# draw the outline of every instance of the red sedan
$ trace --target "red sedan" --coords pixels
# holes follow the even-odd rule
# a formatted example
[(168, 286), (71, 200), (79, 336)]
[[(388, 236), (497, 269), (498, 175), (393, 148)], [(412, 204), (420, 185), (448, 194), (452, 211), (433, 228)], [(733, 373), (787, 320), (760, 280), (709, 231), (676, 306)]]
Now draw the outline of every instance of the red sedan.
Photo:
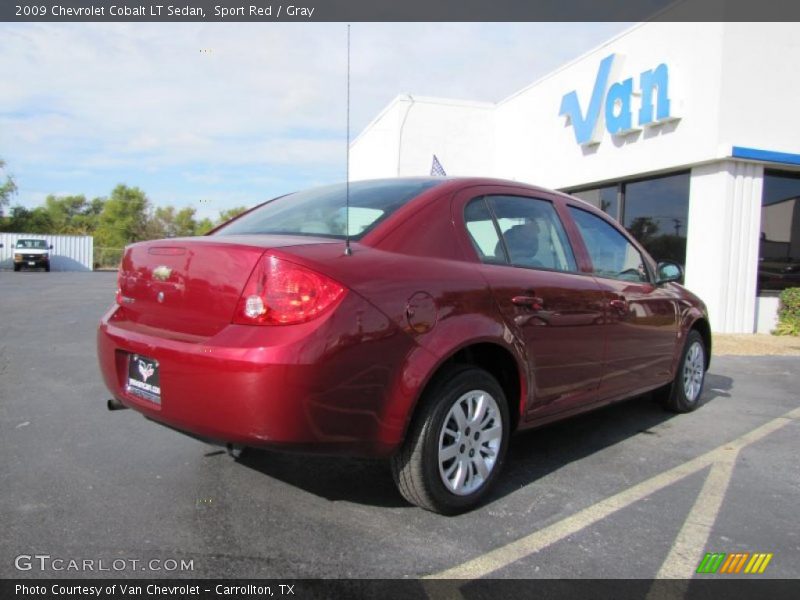
[(681, 266), (655, 262), (629, 234), (600, 211), (574, 197), (519, 183), (488, 179), (408, 178), (350, 183), (348, 211), (344, 184), (295, 193), (268, 201), (205, 236), (134, 243), (125, 250), (115, 305), (100, 320), (97, 351), (103, 377), (113, 396), (109, 408), (131, 407), (153, 420), (200, 438), (240, 447), (278, 447), (389, 458), (399, 491), (412, 503), (444, 514), (467, 510), (483, 498), (500, 472), (510, 434), (654, 390), (671, 410), (690, 411), (698, 406), (712, 344), (705, 304), (680, 285)]

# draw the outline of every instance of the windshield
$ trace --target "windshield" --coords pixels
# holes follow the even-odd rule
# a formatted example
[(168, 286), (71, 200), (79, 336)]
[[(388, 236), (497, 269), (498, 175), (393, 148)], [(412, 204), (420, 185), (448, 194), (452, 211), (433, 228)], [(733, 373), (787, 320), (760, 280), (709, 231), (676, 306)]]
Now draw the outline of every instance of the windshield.
[(16, 249), (47, 249), (47, 245), (45, 240), (41, 240), (21, 239), (16, 242)]
[[(294, 193), (274, 199), (218, 230), (214, 235), (275, 234), (308, 235), (341, 238), (345, 237), (347, 226), (347, 213), (345, 208), (346, 184), (337, 184)], [(354, 239), (358, 239), (401, 206), (423, 192), (442, 182), (441, 179), (399, 179), (350, 182), (349, 232)]]

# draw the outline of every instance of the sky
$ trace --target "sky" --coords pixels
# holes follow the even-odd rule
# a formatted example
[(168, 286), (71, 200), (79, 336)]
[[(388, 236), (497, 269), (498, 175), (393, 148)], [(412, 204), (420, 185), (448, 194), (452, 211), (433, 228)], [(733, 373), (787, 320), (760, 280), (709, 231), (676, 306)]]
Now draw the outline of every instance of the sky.
[[(194, 206), (200, 217), (216, 218), (221, 210), (241, 205), (249, 206), (283, 193), (346, 179), (346, 25), (325, 23), (72, 23), (66, 24), (0, 23), (0, 156), (20, 189), (12, 204), (39, 205), (47, 195), (85, 194), (88, 198), (107, 196), (117, 183), (141, 187), (154, 205)], [(402, 94), (497, 102), (631, 26), (626, 23), (355, 23), (351, 29), (351, 140), (397, 95)]]

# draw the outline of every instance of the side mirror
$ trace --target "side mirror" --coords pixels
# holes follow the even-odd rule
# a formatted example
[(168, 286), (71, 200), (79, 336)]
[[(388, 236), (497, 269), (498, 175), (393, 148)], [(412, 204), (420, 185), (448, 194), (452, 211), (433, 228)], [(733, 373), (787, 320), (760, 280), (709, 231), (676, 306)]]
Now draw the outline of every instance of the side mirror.
[(53, 245), (51, 243), (48, 248), (48, 249), (52, 250), (53, 249)]
[(665, 262), (659, 262), (657, 266), (657, 284), (662, 284), (670, 282), (682, 282), (684, 274), (681, 265), (671, 262), (663, 261)]

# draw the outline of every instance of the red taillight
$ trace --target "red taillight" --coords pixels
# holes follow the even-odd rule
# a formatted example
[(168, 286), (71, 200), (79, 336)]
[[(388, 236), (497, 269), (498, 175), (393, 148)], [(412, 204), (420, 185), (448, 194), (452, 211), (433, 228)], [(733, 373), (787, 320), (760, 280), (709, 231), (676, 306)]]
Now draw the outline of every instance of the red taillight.
[(319, 273), (273, 256), (265, 255), (259, 262), (251, 275), (239, 300), (233, 322), (238, 324), (283, 325), (302, 323), (314, 319), (336, 305), (344, 296), (345, 288), (331, 279)]

